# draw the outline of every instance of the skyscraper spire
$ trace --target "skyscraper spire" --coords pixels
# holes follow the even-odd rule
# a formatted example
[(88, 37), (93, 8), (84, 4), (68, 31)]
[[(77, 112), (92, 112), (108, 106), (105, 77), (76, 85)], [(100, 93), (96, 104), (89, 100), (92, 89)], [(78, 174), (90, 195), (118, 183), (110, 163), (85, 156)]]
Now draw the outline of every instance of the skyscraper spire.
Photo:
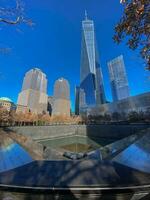
[(85, 20), (87, 20), (88, 19), (87, 10), (85, 10)]

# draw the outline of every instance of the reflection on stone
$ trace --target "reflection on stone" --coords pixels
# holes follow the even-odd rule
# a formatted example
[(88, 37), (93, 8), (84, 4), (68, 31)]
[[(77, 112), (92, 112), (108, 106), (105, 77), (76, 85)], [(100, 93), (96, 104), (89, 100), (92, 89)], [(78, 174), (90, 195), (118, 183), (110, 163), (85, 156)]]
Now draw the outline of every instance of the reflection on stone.
[(113, 160), (114, 161), (129, 167), (137, 169), (144, 172), (150, 173), (150, 138), (150, 133), (148, 133), (145, 135), (136, 142), (117, 155)]
[(2, 135), (0, 134), (0, 167), (0, 172), (6, 171), (18, 167), (22, 166), (33, 161), (31, 157), (20, 145), (15, 142), (10, 138), (5, 135)]

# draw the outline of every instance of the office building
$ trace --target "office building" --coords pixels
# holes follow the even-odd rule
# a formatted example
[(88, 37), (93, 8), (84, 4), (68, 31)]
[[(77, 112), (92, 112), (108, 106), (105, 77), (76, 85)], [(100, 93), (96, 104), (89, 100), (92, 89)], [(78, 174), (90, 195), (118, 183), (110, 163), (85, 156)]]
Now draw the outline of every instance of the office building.
[(13, 110), (16, 110), (16, 106), (10, 98), (5, 97), (1, 97), (0, 100), (0, 107), (1, 107), (5, 109), (9, 112)]
[(48, 100), (47, 91), (47, 80), (46, 76), (40, 69), (36, 68), (32, 69), (26, 73), (23, 82), (22, 90), (19, 94), (17, 104), (21, 106), (24, 106), (30, 109), (30, 111), (38, 114), (47, 112), (47, 104)]
[(85, 110), (83, 111), (84, 115), (92, 115), (94, 116), (105, 115), (106, 113), (111, 115), (112, 114), (116, 112), (122, 114), (127, 114), (133, 111), (138, 112), (144, 111), (142, 112), (150, 111), (150, 92), (146, 92), (148, 93), (138, 94), (140, 95), (131, 96), (127, 98), (125, 98), (121, 100), (110, 103), (104, 104), (100, 106), (93, 108), (91, 108), (87, 113), (87, 110)]
[(48, 102), (47, 109), (50, 115), (52, 115), (52, 113), (54, 102), (54, 97), (52, 96), (48, 96)]
[(122, 55), (118, 57), (109, 62), (108, 61), (108, 65), (110, 80), (112, 93), (113, 101), (116, 101), (121, 100), (130, 96), (129, 93), (129, 87), (126, 72), (123, 57)]
[(22, 105), (17, 105), (16, 112), (17, 113), (21, 113), (26, 114), (24, 113), (29, 113), (30, 111), (29, 107)]
[(80, 87), (76, 86), (75, 91), (75, 115), (79, 115), (79, 107), (80, 93)]
[[(99, 57), (97, 47), (95, 36), (94, 23), (93, 21), (88, 19), (87, 14), (86, 12), (85, 15), (85, 20), (82, 21), (82, 38), (81, 53), (81, 57), (80, 78), (80, 86), (82, 98), (79, 98), (83, 101), (78, 104), (80, 104), (80, 110), (83, 105), (87, 107), (95, 107), (96, 105), (100, 105), (106, 102), (105, 98), (103, 82), (103, 78), (101, 69), (99, 61)], [(85, 102), (83, 102), (84, 99)]]
[(61, 78), (57, 80), (56, 81), (54, 87), (54, 99), (52, 111), (52, 115), (55, 116), (61, 115), (62, 116), (70, 116), (70, 87), (69, 83), (66, 79), (62, 78)]

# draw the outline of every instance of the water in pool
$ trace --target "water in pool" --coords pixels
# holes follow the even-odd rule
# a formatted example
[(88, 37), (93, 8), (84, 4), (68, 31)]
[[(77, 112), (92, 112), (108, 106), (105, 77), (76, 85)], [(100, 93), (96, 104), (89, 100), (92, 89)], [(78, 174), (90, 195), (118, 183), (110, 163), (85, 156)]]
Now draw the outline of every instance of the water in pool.
[(68, 136), (66, 137), (54, 139), (49, 139), (37, 141), (43, 145), (52, 148), (61, 148), (68, 151), (77, 152), (88, 152), (96, 149), (106, 145), (112, 143), (114, 140), (99, 138), (91, 138), (79, 136)]

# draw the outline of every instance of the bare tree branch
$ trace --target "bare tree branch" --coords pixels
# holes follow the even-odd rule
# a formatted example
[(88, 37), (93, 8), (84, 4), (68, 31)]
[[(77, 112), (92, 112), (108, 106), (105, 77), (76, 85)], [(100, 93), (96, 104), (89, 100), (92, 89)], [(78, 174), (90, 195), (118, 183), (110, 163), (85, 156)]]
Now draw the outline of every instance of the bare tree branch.
[[(9, 8), (4, 7), (0, 7), (0, 23), (11, 25), (14, 25), (12, 26), (23, 24), (23, 23), (29, 25), (29, 26), (33, 26), (34, 24), (32, 20), (27, 18), (24, 11), (24, 6), (22, 0), (14, 0), (15, 4), (14, 7), (9, 7)], [(12, 49), (10, 48), (4, 47), (0, 47), (0, 54), (8, 54), (10, 53)]]
[(13, 25), (20, 23), (22, 21), (22, 17), (20, 16), (18, 17), (17, 18), (17, 19), (13, 21), (11, 20), (0, 18), (0, 22), (2, 22)]
[(15, 8), (2, 8), (1, 6), (0, 11), (0, 22), (11, 25), (15, 25), (19, 24), (24, 23), (30, 26), (32, 26), (35, 24), (32, 21), (32, 20), (26, 18), (24, 11), (24, 6), (21, 0), (15, 0), (16, 4)]

